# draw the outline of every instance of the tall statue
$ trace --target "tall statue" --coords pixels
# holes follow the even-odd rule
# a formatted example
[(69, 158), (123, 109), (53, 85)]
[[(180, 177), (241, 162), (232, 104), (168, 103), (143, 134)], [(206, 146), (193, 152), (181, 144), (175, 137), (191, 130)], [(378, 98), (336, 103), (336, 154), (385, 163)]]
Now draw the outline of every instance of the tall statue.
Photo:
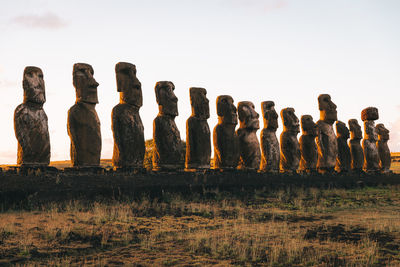
[(299, 121), (297, 117), (293, 108), (286, 108), (281, 110), (281, 116), (284, 128), (282, 134), (281, 132), (280, 141), (281, 154), (280, 161), (280, 168), (282, 172), (296, 173), (299, 166), (301, 155), (299, 144), (297, 137), (299, 130)]
[(361, 139), (363, 139), (361, 127), (356, 119), (351, 119), (348, 121), (350, 133), (350, 141), (349, 141), (351, 157), (351, 167), (352, 171), (357, 172), (362, 172), (363, 167), (364, 163), (364, 153), (362, 147), (360, 143)]
[(136, 66), (132, 64), (123, 62), (118, 62), (115, 67), (117, 86), (117, 90), (120, 94), (120, 103), (115, 106), (112, 111), (112, 128), (114, 140), (114, 146), (112, 163), (115, 168), (127, 168), (142, 169), (145, 151), (144, 128), (140, 117), (139, 110), (142, 105), (142, 95), (141, 84), (136, 75)]
[(178, 100), (174, 93), (175, 85), (169, 81), (160, 81), (156, 83), (155, 88), (156, 100), (159, 107), (159, 112), (153, 123), (153, 136), (154, 142), (153, 165), (153, 171), (174, 170), (182, 169), (182, 144), (179, 131), (174, 120), (177, 115), (178, 117), (178, 108), (177, 104)]
[(390, 170), (391, 164), (391, 156), (389, 148), (387, 143), (389, 139), (389, 130), (385, 128), (384, 124), (377, 124), (376, 127), (378, 135), (377, 147), (378, 149), (380, 160), (380, 167), (382, 172), (385, 173), (391, 173), (392, 171)]
[(239, 140), (235, 130), (237, 123), (237, 111), (232, 97), (228, 95), (222, 95), (217, 97), (216, 104), (217, 108), (218, 122), (213, 131), (214, 157), (214, 168), (219, 169), (234, 169), (237, 167), (240, 157), (239, 144)]
[(239, 169), (249, 169), (258, 170), (260, 166), (261, 154), (260, 145), (256, 133), (259, 128), (259, 114), (255, 110), (254, 104), (249, 101), (243, 101), (238, 103), (238, 113), (240, 124), (240, 128), (236, 132), (239, 138), (240, 160)]
[(315, 139), (318, 135), (318, 128), (317, 124), (313, 121), (313, 117), (310, 115), (302, 115), (301, 118), (301, 124), (302, 134), (299, 140), (301, 155), (300, 166), (300, 170), (304, 171), (308, 173), (315, 173), (317, 170), (318, 151)]
[(362, 145), (364, 153), (364, 168), (363, 168), (366, 172), (370, 172), (374, 173), (379, 171), (379, 154), (378, 149), (376, 145), (377, 137), (377, 132), (375, 126), (375, 120), (379, 119), (378, 109), (373, 107), (369, 107), (364, 109), (361, 114), (361, 118), (364, 123), (364, 138), (362, 142)]
[(338, 147), (338, 152), (337, 163), (336, 167), (338, 172), (348, 172), (351, 168), (351, 154), (349, 146), (347, 140), (348, 140), (350, 136), (349, 134), (349, 130), (346, 126), (346, 124), (340, 121), (337, 121), (336, 124), (337, 139)]
[(14, 124), (15, 134), (18, 141), (18, 151), (17, 164), (25, 166), (47, 166), (50, 162), (50, 144), (48, 126), (48, 119), (43, 107), (46, 100), (45, 93), (45, 84), (43, 78), (43, 72), (39, 67), (29, 66), (24, 69), (23, 80), (24, 98), (23, 103), (18, 106), (15, 110), (14, 117)]
[(278, 140), (276, 135), (276, 131), (278, 127), (278, 115), (275, 109), (275, 105), (273, 101), (265, 101), (261, 103), (261, 107), (263, 116), (264, 127), (261, 132), (260, 138), (261, 142), (261, 148), (262, 154), (260, 167), (260, 171), (276, 173), (279, 172), (280, 156), (280, 149)]
[(97, 90), (98, 84), (93, 76), (94, 72), (91, 65), (83, 63), (76, 63), (73, 67), (73, 84), (76, 90), (76, 103), (68, 110), (68, 120), (67, 124), (68, 130), (68, 134), (71, 140), (71, 145), (70, 152), (72, 164), (75, 167), (84, 167), (99, 166), (101, 153), (101, 141), (100, 122), (95, 107), (98, 102)]
[(317, 123), (319, 129), (319, 133), (316, 139), (318, 150), (318, 159), (317, 168), (320, 173), (333, 173), (336, 164), (336, 160), (338, 153), (338, 148), (336, 136), (332, 125), (337, 119), (337, 107), (331, 100), (330, 95), (326, 94), (322, 94), (318, 96), (318, 101), (320, 113), (320, 119)]
[(210, 116), (209, 109), (209, 101), (206, 96), (207, 92), (204, 88), (191, 87), (189, 90), (190, 94), (190, 101), (192, 109), (192, 113), (186, 122), (186, 158), (185, 167), (187, 170), (204, 169), (210, 169), (211, 149), (210, 129), (207, 120)]

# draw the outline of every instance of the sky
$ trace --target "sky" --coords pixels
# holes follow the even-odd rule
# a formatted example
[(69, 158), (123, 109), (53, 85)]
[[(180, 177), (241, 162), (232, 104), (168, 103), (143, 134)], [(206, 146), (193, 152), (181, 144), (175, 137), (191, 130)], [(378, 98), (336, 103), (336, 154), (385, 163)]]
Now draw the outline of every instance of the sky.
[[(96, 107), (101, 122), (102, 140), (102, 158), (112, 158), (113, 140), (111, 126), (111, 110), (119, 101), (116, 85), (115, 64), (121, 61), (135, 64), (143, 92), (143, 106), (140, 111), (145, 130), (145, 139), (152, 138), (152, 123), (158, 112), (153, 85), (158, 81), (169, 80), (175, 84), (178, 101), (179, 116), (175, 119), (182, 139), (186, 139), (185, 123), (191, 112), (189, 94), (189, 87), (205, 87), (210, 101), (210, 117), (208, 121), (211, 129), (217, 124), (215, 101), (217, 96), (227, 94), (232, 96), (236, 104), (240, 101), (252, 101), (261, 117), (261, 101), (274, 100), (278, 112), (285, 107), (293, 107), (298, 117), (310, 113), (316, 122), (319, 118), (317, 96), (327, 92), (338, 107), (338, 119), (344, 122), (356, 117), (361, 125), (361, 110), (371, 105), (379, 108), (380, 118), (376, 123), (383, 123), (391, 131), (389, 145), (392, 152), (400, 151), (400, 38), (400, 1), (394, 0), (216, 0), (157, 0), (139, 1), (133, 0), (93, 1), (17, 0), (3, 2), (0, 11), (0, 163), (16, 164), (17, 144), (13, 127), (13, 111), (23, 100), (22, 77), (25, 66), (36, 66), (43, 69), (47, 100), (44, 108), (47, 114), (50, 134), (52, 161), (69, 159), (70, 141), (67, 132), (67, 111), (75, 103), (75, 90), (72, 84), (72, 65), (79, 62), (91, 64), (94, 69), (94, 76), (98, 83), (99, 103)], [(278, 136), (282, 130), (282, 122), (279, 121)]]

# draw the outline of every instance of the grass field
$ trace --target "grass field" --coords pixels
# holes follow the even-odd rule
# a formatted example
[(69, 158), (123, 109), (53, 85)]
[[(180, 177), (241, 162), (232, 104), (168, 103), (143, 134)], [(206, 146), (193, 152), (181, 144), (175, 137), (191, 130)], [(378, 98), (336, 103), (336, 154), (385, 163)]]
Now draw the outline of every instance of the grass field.
[(400, 266), (400, 186), (391, 187), (361, 188), (349, 190), (342, 189), (292, 188), (276, 191), (260, 190), (248, 195), (234, 195), (218, 192), (207, 192), (203, 195), (194, 195), (189, 198), (184, 198), (178, 194), (165, 194), (162, 199), (150, 199), (144, 196), (141, 200), (128, 202), (92, 203), (75, 202), (50, 204), (27, 211), (17, 210), (0, 213), (0, 264), (35, 265), (81, 265), (112, 266), (129, 264), (139, 266), (205, 266), (209, 265), (264, 266)]

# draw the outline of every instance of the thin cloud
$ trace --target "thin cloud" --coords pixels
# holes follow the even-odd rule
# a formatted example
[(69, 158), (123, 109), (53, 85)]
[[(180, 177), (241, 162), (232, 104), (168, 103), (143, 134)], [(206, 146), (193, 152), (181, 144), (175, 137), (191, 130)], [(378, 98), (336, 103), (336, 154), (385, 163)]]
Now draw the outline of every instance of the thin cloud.
[(18, 82), (17, 81), (5, 80), (0, 79), (0, 87), (3, 88), (9, 88), (18, 86)]
[(54, 29), (58, 29), (67, 26), (67, 23), (62, 19), (54, 13), (49, 12), (41, 15), (31, 14), (23, 15), (15, 17), (11, 20), (11, 22), (20, 26), (30, 28)]
[(400, 118), (399, 118), (392, 124), (391, 124), (389, 128), (390, 132), (390, 139), (388, 142), (389, 147), (392, 152), (400, 152)]

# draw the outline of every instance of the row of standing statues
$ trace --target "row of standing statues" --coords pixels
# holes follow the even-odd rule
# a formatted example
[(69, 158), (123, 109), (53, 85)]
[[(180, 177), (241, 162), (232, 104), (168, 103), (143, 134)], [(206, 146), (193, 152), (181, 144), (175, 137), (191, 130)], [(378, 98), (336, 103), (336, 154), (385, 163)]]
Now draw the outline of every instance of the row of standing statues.
[[(364, 138), (359, 124), (355, 118), (348, 121), (349, 130), (345, 123), (337, 120), (336, 106), (329, 95), (323, 94), (318, 97), (320, 119), (316, 124), (310, 115), (301, 115), (300, 124), (293, 108), (283, 108), (280, 114), (283, 124), (283, 131), (278, 142), (276, 131), (278, 127), (278, 115), (274, 108), (274, 101), (263, 101), (261, 107), (264, 124), (259, 141), (256, 133), (259, 128), (259, 114), (255, 111), (254, 104), (248, 101), (239, 102), (236, 109), (232, 96), (220, 95), (216, 101), (218, 120), (213, 132), (214, 158), (214, 168), (222, 170), (236, 169), (253, 170), (276, 173), (281, 172), (294, 173), (299, 171), (311, 173), (326, 173), (354, 171), (359, 172), (390, 172), (391, 157), (387, 142), (389, 138), (389, 132), (382, 123), (375, 126), (374, 121), (378, 119), (378, 109), (371, 107), (364, 109), (361, 114), (361, 118), (364, 123)], [(143, 169), (145, 150), (144, 128), (139, 113), (142, 102), (141, 84), (136, 75), (136, 66), (130, 63), (120, 62), (115, 66), (117, 85), (117, 90), (120, 94), (120, 103), (112, 109), (112, 128), (114, 139), (114, 146), (112, 163), (115, 169)], [(98, 84), (94, 78), (93, 68), (88, 64), (78, 63), (73, 65), (73, 84), (76, 90), (76, 103), (68, 111), (68, 134), (71, 140), (70, 154), (73, 166), (77, 168), (99, 166), (101, 150), (100, 122), (94, 106), (98, 103), (97, 90)], [(45, 87), (42, 70), (37, 67), (25, 67), (23, 78), (24, 100), (15, 110), (14, 119), (15, 132), (18, 142), (18, 155), (17, 164), (24, 166), (47, 166), (50, 162), (50, 146), (47, 116), (42, 107), (45, 102)], [(178, 170), (184, 168), (181, 163), (182, 144), (179, 131), (174, 120), (178, 114), (177, 99), (174, 93), (174, 84), (169, 81), (160, 81), (155, 84), (155, 93), (159, 112), (153, 123), (154, 152), (152, 161), (154, 171)], [(207, 120), (210, 116), (206, 89), (193, 87), (189, 89), (192, 112), (186, 123), (186, 151), (185, 170), (209, 170), (211, 158), (211, 135)], [(301, 138), (297, 138), (301, 126), (302, 132)], [(235, 130), (239, 118), (240, 127)], [(336, 135), (333, 127), (334, 123), (336, 127)]]

